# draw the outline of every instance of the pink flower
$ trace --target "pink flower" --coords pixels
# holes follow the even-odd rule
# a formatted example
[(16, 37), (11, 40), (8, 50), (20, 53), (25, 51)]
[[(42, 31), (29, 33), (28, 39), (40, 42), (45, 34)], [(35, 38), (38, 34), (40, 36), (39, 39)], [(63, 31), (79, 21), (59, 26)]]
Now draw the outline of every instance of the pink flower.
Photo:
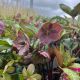
[(29, 50), (30, 41), (29, 40), (28, 36), (23, 33), (24, 32), (19, 31), (16, 39), (13, 43), (13, 47), (17, 49), (19, 51), (18, 54), (21, 55), (25, 55), (25, 52)]
[(56, 23), (45, 22), (47, 23), (43, 24), (43, 25), (40, 30), (39, 29), (38, 35), (37, 35), (41, 42), (41, 43), (46, 44), (51, 44), (49, 43), (54, 42), (60, 39), (61, 38), (61, 34), (63, 30), (62, 26), (60, 24)]

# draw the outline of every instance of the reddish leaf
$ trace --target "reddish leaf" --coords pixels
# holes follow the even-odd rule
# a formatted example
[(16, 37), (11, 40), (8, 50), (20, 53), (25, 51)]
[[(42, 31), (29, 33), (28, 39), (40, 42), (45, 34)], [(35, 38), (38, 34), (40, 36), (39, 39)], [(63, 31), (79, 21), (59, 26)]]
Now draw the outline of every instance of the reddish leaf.
[(72, 70), (76, 72), (80, 72), (80, 68), (69, 68)]
[(80, 74), (80, 64), (76, 63), (75, 63), (70, 66), (69, 67), (70, 69), (76, 72), (79, 72)]
[(29, 50), (29, 46), (30, 42), (28, 36), (23, 33), (24, 32), (19, 31), (16, 39), (14, 42), (13, 47), (14, 45), (15, 49), (16, 47), (19, 52), (19, 55), (24, 55), (25, 52)]
[(50, 23), (48, 22), (44, 24), (43, 25), (41, 28), (38, 33), (38, 37), (43, 44), (50, 44), (53, 40), (54, 42), (60, 39), (61, 38), (61, 34), (63, 30), (63, 29), (60, 24), (56, 23)]
[(48, 53), (49, 52), (42, 51), (44, 52), (40, 52), (40, 55), (44, 56), (46, 58), (50, 59), (50, 57)]

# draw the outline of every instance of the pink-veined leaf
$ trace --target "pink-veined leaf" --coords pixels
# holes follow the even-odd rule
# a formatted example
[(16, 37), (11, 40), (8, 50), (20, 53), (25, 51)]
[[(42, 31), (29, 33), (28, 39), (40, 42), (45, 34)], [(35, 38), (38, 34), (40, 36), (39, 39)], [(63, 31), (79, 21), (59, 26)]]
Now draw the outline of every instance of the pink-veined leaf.
[(40, 56), (41, 55), (46, 58), (50, 59), (50, 54), (49, 56), (48, 52), (42, 51), (44, 52), (40, 52)]
[(60, 39), (61, 38), (61, 34), (63, 30), (62, 26), (60, 24), (56, 23), (52, 23), (46, 22), (46, 24), (45, 22), (39, 31), (37, 35), (41, 42), (41, 43), (45, 44), (49, 44), (54, 41), (54, 42)]
[(72, 64), (69, 68), (73, 70), (73, 71), (80, 72), (80, 64), (76, 63)]
[(22, 32), (20, 31), (19, 31), (15, 41), (14, 42), (13, 47), (14, 47), (20, 52), (17, 54), (22, 55), (24, 55), (27, 50), (28, 52), (30, 43), (28, 36)]
[(80, 76), (74, 71), (70, 69), (66, 68), (63, 68), (64, 73), (67, 74), (70, 79), (71, 80), (80, 80)]

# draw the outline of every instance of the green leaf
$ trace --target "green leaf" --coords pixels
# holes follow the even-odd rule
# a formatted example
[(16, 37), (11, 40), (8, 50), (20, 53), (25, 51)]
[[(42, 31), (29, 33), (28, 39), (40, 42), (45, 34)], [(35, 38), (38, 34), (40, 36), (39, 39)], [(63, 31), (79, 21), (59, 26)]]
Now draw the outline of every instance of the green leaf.
[(70, 64), (76, 60), (78, 58), (72, 57), (71, 57), (68, 62)]
[(11, 48), (13, 43), (11, 42), (13, 41), (8, 38), (5, 39), (5, 38), (2, 39), (0, 39), (0, 51)]
[(75, 17), (79, 14), (80, 14), (80, 3), (76, 5), (72, 11), (72, 16)]
[(22, 74), (19, 74), (19, 80), (24, 80), (24, 78)]
[(35, 42), (33, 47), (35, 48), (33, 49), (37, 48), (37, 47), (39, 44), (40, 40), (38, 38)]
[(27, 77), (27, 71), (25, 67), (24, 66), (22, 73), (24, 77)]
[(6, 66), (12, 66), (13, 65), (15, 61), (14, 60), (10, 60), (12, 61), (8, 62)]
[(76, 60), (76, 58), (72, 57), (71, 57), (69, 52), (65, 52), (63, 58), (63, 64), (65, 67), (69, 67), (67, 66), (72, 65), (70, 64)]
[(78, 46), (78, 42), (73, 42), (71, 49), (73, 50), (77, 48)]
[(24, 25), (22, 29), (29, 37), (33, 37), (38, 31), (38, 30), (32, 23), (31, 25), (25, 26)]
[(34, 64), (30, 64), (27, 69), (27, 72), (31, 73), (29, 74), (32, 75), (34, 73), (35, 69), (35, 68)]
[(63, 71), (69, 76), (70, 80), (80, 80), (80, 76), (75, 72), (67, 68), (63, 68)]
[(22, 56), (19, 55), (14, 52), (13, 53), (13, 57), (14, 55), (15, 62), (22, 62), (23, 61)]
[(70, 15), (71, 15), (72, 9), (68, 6), (64, 4), (60, 4), (60, 8), (65, 12)]
[(80, 64), (76, 63), (74, 63), (69, 67), (76, 68), (80, 68)]
[(3, 74), (4, 73), (7, 71), (8, 67), (10, 67), (14, 64), (14, 60), (13, 60), (9, 62), (8, 62), (5, 67), (4, 70)]
[(35, 31), (35, 35), (38, 31), (38, 28), (35, 27), (34, 23), (31, 24), (27, 27), (30, 27), (33, 31), (34, 33)]
[(69, 49), (71, 49), (72, 41), (72, 39), (70, 38), (66, 38), (68, 39), (64, 39), (63, 44)]
[(60, 44), (60, 51), (62, 55), (65, 53), (64, 49), (64, 45), (62, 44)]
[(35, 78), (37, 80), (41, 80), (41, 75), (37, 74), (33, 74), (31, 77), (31, 78)]
[(17, 30), (18, 30), (22, 27), (18, 24), (16, 24), (14, 25)]
[(11, 47), (11, 46), (7, 41), (2, 39), (2, 41), (0, 38), (0, 45), (2, 45), (6, 46)]
[(9, 66), (11, 67), (8, 67), (6, 71), (8, 72), (6, 73), (13, 73), (15, 71), (15, 67)]
[(11, 75), (12, 80), (19, 80), (19, 74), (17, 73), (15, 73)]
[(6, 80), (12, 80), (10, 75), (6, 73), (3, 74), (3, 79)]
[(74, 42), (71, 38), (66, 38), (68, 39), (64, 39), (63, 44), (71, 51), (77, 48), (78, 46), (78, 42)]
[(63, 62), (64, 66), (68, 66), (70, 62), (71, 57), (69, 52), (67, 50), (63, 55)]
[(30, 78), (30, 77), (32, 74), (27, 70), (26, 69), (24, 66), (22, 73), (25, 79), (26, 78)]
[(73, 57), (71, 57), (71, 56), (69, 52), (70, 51), (65, 51), (64, 49), (64, 45), (62, 44), (60, 44), (60, 52), (62, 53), (63, 59), (63, 64), (64, 66), (68, 66), (73, 62), (77, 59)]
[(0, 80), (4, 80), (3, 77), (3, 70), (0, 70)]
[(78, 15), (77, 23), (80, 29), (80, 15)]
[(0, 51), (6, 50), (10, 48), (11, 47), (0, 45)]
[(14, 21), (10, 19), (4, 19), (4, 20), (6, 24), (6, 26), (12, 26), (14, 23)]
[(4, 74), (3, 73), (3, 70), (0, 70), (0, 75)]
[(23, 28), (23, 30), (29, 37), (33, 37), (35, 35), (35, 31), (34, 33), (33, 30), (26, 26), (26, 27)]
[(61, 35), (62, 37), (67, 33), (66, 30), (63, 30), (62, 34)]
[(64, 26), (68, 25), (68, 23), (69, 23), (67, 19), (59, 16), (55, 16), (51, 18), (50, 21), (54, 21), (58, 22)]

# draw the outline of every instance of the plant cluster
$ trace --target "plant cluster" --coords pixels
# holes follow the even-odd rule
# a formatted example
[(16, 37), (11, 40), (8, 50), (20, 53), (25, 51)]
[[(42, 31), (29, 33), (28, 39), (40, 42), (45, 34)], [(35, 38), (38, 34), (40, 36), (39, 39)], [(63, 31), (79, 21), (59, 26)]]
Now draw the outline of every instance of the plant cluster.
[[(16, 14), (13, 18), (5, 18), (0, 19), (0, 80), (41, 80), (43, 76), (37, 73), (38, 71), (39, 70), (35, 68), (36, 66), (37, 65), (49, 63), (55, 57), (58, 64), (57, 66), (62, 72), (60, 79), (63, 80), (80, 80), (80, 58), (80, 19), (80, 15), (79, 17), (80, 11), (80, 4), (77, 5), (73, 10), (69, 7), (63, 4), (60, 4), (61, 9), (65, 12), (69, 14), (72, 18), (68, 19), (67, 17), (63, 18), (58, 16), (56, 16), (50, 19), (38, 16), (39, 17), (30, 16), (32, 17), (25, 18), (27, 17), (23, 18), (23, 17), (20, 13)], [(78, 16), (78, 19), (75, 19), (76, 16)], [(54, 72), (53, 68), (52, 71), (53, 72)], [(53, 65), (54, 64), (50, 65), (53, 66)]]

